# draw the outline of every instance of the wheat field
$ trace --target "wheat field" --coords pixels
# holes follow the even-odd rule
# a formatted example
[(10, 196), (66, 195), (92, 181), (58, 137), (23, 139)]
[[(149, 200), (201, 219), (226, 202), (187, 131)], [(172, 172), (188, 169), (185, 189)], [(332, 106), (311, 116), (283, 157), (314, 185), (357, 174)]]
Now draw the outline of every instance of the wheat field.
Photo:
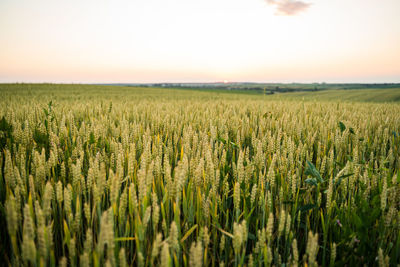
[(259, 95), (203, 92), (167, 89), (81, 85), (17, 85), (0, 85), (0, 163), (0, 251), (2, 264), (13, 266), (313, 266), (400, 266), (400, 105), (395, 103), (375, 103), (289, 100)]

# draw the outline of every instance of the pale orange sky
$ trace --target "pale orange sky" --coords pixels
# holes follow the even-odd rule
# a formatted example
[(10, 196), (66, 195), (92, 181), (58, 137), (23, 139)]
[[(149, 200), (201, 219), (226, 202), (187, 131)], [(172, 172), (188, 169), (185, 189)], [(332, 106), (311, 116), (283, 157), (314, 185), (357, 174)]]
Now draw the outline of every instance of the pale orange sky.
[(81, 82), (85, 83), (138, 82), (206, 82), (223, 81), (290, 82), (400, 82), (400, 0), (209, 0), (196, 1), (188, 0), (132, 0), (128, 1), (92, 0), (88, 1), (76, 0), (63, 1), (45, 0), (0, 0), (0, 82)]

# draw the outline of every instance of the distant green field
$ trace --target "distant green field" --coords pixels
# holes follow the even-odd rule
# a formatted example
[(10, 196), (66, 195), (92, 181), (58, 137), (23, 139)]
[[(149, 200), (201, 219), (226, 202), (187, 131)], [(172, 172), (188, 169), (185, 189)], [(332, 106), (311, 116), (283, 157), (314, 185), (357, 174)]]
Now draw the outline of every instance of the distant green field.
[(106, 85), (90, 85), (78, 84), (74, 85), (62, 84), (0, 84), (0, 94), (4, 97), (18, 97), (32, 95), (32, 100), (45, 97), (51, 100), (51, 96), (57, 95), (59, 99), (68, 98), (81, 99), (83, 100), (92, 94), (99, 96), (106, 95), (111, 99), (121, 99), (128, 100), (140, 96), (144, 94), (148, 97), (157, 98), (183, 98), (190, 99), (194, 97), (201, 97), (209, 99), (230, 98), (230, 99), (241, 98), (258, 98), (262, 97), (266, 100), (299, 101), (329, 101), (362, 102), (400, 102), (400, 88), (380, 89), (328, 89), (320, 91), (306, 91), (296, 92), (278, 93), (262, 96), (262, 91), (246, 90), (231, 90), (220, 88), (171, 88), (149, 87), (118, 86)]
[[(295, 101), (299, 100), (312, 101), (335, 101), (358, 102), (400, 102), (400, 88), (380, 89), (369, 89), (328, 89), (320, 91), (307, 91), (293, 92), (277, 93), (270, 95), (265, 95), (264, 98), (274, 100), (288, 100)], [(218, 94), (249, 95), (260, 97), (260, 95), (264, 92), (251, 90), (238, 90), (216, 89), (206, 89), (184, 88), (180, 88), (177, 90), (200, 91), (204, 93), (211, 92)], [(164, 89), (168, 91), (172, 89)]]
[(360, 102), (400, 102), (400, 88), (395, 88), (393, 89), (363, 89), (341, 90), (327, 90), (315, 92), (300, 92), (288, 93), (276, 94), (269, 96), (274, 99), (291, 100), (298, 100), (302, 99), (307, 100), (330, 101), (337, 101)]

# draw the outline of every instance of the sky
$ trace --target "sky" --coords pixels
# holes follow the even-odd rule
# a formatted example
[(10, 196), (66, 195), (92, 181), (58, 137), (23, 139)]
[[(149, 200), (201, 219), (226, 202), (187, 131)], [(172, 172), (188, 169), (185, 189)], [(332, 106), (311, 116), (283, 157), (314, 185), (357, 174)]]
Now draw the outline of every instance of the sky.
[(0, 0), (0, 82), (121, 83), (184, 82), (217, 82), (221, 81), (240, 82), (359, 82), (363, 83), (400, 82), (400, 0), (394, 0), (167, 0), (70, 0), (66, 1), (46, 0)]

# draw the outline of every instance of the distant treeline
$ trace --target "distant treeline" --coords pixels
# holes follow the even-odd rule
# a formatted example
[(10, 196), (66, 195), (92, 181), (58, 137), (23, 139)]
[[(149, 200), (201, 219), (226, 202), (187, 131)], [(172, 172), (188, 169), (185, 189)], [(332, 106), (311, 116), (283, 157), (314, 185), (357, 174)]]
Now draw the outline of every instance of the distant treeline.
[(379, 89), (400, 88), (400, 83), (373, 83), (369, 84), (355, 83), (342, 84), (320, 83), (312, 83), (308, 84), (296, 83), (287, 84), (279, 83), (266, 83), (268, 84), (260, 83), (155, 83), (153, 84), (123, 84), (129, 86), (139, 86), (152, 87), (173, 88), (192, 89), (221, 90), (231, 90), (250, 91), (268, 94), (289, 92), (310, 91), (317, 91), (333, 89), (342, 89), (346, 90), (351, 89)]

